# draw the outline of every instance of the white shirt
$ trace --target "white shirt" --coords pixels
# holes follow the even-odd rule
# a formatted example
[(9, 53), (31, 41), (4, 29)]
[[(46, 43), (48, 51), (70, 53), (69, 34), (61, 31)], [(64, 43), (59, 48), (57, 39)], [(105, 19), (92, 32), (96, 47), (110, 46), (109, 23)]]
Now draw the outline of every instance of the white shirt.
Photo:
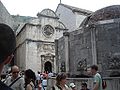
[(36, 76), (36, 80), (41, 80), (41, 78), (40, 74), (37, 74)]
[(47, 79), (43, 79), (42, 82), (42, 90), (46, 90), (47, 88)]
[[(24, 78), (21, 77), (21, 78), (16, 81), (11, 87), (13, 90), (25, 90), (24, 86), (25, 82), (24, 83)], [(9, 86), (13, 81), (12, 82), (12, 77), (9, 77), (5, 82), (5, 84)]]

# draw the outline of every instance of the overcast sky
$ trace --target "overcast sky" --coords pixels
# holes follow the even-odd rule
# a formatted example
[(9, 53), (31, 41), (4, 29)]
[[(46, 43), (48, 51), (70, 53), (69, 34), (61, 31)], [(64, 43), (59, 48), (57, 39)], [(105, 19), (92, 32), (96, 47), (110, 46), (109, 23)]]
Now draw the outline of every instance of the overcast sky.
[[(11, 15), (15, 15), (19, 14), (17, 15), (28, 16), (32, 16), (36, 17), (36, 15), (37, 13), (42, 11), (44, 9), (48, 8), (53, 10), (54, 11), (55, 11), (57, 7), (60, 2), (60, 0), (1, 0), (4, 5), (8, 11)], [(120, 5), (120, 0), (61, 0), (62, 3), (65, 4), (73, 6), (84, 9), (92, 11), (95, 11), (101, 8), (112, 5)]]

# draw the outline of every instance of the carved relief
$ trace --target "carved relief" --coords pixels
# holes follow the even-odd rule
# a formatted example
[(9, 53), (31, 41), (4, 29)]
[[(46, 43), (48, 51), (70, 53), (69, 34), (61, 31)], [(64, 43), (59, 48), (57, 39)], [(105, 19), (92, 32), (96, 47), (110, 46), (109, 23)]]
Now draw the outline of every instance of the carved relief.
[(55, 49), (54, 45), (48, 44), (44, 44), (43, 46), (43, 50), (49, 50), (47, 51), (55, 50)]
[(82, 60), (78, 62), (77, 67), (77, 71), (82, 71), (86, 69), (87, 67), (87, 60), (86, 59), (82, 59)]
[(42, 62), (49, 61), (50, 61), (54, 62), (54, 58), (55, 56), (51, 54), (47, 54), (45, 55), (41, 55), (41, 58)]
[(42, 46), (42, 50), (45, 52), (48, 52), (55, 53), (55, 48), (53, 44), (45, 44)]
[(120, 58), (116, 57), (113, 57), (108, 59), (109, 61), (108, 60), (108, 65), (109, 69), (120, 69)]

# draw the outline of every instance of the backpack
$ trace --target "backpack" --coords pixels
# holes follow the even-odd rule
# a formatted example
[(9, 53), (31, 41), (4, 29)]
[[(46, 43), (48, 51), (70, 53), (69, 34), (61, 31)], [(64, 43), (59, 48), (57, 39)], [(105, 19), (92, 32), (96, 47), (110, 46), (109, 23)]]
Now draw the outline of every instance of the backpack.
[[(106, 81), (102, 79), (102, 88), (105, 89), (106, 89), (107, 85)], [(100, 78), (100, 77), (99, 76), (99, 78)]]
[(106, 81), (102, 79), (102, 87), (104, 90), (107, 86), (107, 85)]

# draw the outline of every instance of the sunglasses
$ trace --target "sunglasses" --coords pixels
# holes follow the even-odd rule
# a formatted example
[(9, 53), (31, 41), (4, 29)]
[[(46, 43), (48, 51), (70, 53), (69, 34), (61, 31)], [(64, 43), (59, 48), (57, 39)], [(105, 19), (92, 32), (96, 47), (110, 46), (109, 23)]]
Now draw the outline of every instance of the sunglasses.
[(14, 74), (19, 73), (19, 71), (15, 71), (17, 72), (11, 72)]

